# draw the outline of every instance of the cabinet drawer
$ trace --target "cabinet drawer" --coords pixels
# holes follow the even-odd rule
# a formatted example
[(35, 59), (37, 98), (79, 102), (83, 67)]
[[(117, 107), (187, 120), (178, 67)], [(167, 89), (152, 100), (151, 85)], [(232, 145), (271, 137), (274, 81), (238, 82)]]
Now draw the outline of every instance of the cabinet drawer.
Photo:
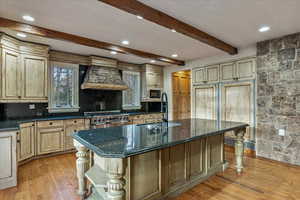
[(84, 123), (84, 119), (73, 119), (71, 120), (65, 120), (65, 124), (68, 125), (83, 125)]
[(20, 128), (34, 127), (35, 125), (35, 123), (34, 122), (30, 122), (28, 123), (24, 123), (20, 124)]
[(41, 121), (37, 123), (37, 126), (40, 128), (48, 127), (52, 127), (63, 126), (63, 120), (52, 120), (50, 121)]

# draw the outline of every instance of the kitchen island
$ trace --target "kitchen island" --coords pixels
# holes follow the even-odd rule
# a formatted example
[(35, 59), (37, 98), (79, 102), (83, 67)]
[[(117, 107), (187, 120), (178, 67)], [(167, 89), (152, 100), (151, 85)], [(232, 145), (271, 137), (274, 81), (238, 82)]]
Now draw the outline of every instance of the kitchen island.
[[(74, 144), (77, 150), (77, 174), (79, 187), (78, 192), (82, 198), (88, 197), (88, 199), (129, 200), (143, 200), (162, 199), (168, 196), (175, 195), (184, 191), (205, 180), (216, 173), (222, 171), (226, 168), (227, 163), (224, 159), (224, 133), (233, 130), (237, 138), (235, 146), (236, 152), (237, 172), (240, 173), (243, 167), (242, 163), (243, 157), (243, 136), (248, 125), (244, 123), (197, 119), (186, 119), (167, 122), (137, 125), (126, 125), (122, 126), (81, 131), (73, 134)], [(86, 179), (89, 180), (90, 186), (89, 197), (87, 194), (87, 185)]]

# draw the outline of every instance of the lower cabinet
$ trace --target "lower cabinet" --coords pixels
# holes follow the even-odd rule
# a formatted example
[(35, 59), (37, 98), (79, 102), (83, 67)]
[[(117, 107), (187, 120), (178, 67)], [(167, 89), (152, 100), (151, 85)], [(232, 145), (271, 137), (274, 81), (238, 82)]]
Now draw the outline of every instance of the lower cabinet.
[(167, 194), (175, 192), (180, 188), (188, 189), (205, 180), (212, 174), (221, 171), (223, 168), (224, 161), (223, 152), (223, 139), (224, 135), (216, 135), (207, 137), (186, 143), (177, 145), (167, 148), (161, 150), (157, 150), (134, 156), (127, 158), (128, 165), (125, 176), (126, 186), (126, 199), (135, 200), (151, 200), (163, 198)]
[(22, 161), (31, 157), (35, 156), (35, 123), (33, 122), (29, 122), (31, 123), (25, 123), (20, 125), (20, 131), (18, 132), (17, 141), (17, 154), (18, 162)]
[(77, 132), (81, 130), (85, 130), (85, 125), (83, 120), (66, 120), (65, 123), (64, 140), (64, 150), (70, 150), (74, 149), (73, 140), (73, 138), (72, 137), (73, 133)]
[(12, 131), (10, 132), (0, 132), (0, 190), (3, 189), (10, 187), (16, 186), (17, 182), (17, 174), (16, 153), (16, 132)]
[(64, 150), (64, 128), (62, 127), (49, 127), (45, 128), (38, 128), (37, 131), (37, 155), (47, 154), (50, 153), (62, 151)]

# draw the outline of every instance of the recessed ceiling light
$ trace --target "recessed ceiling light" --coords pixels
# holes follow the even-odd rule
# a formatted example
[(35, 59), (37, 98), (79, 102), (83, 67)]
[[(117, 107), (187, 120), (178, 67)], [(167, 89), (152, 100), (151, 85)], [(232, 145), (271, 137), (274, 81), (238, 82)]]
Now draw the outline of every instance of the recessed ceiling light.
[(17, 36), (24, 38), (28, 36), (27, 35), (23, 33), (17, 33)]
[(109, 52), (114, 55), (117, 54), (117, 53), (118, 52), (114, 51)]
[(123, 39), (122, 44), (127, 45), (129, 45), (130, 42), (128, 40), (124, 40)]
[(139, 19), (143, 19), (143, 17), (139, 15), (137, 15), (138, 20)]
[(174, 29), (170, 30), (175, 33), (177, 31)]
[(173, 54), (172, 57), (175, 58), (179, 56), (177, 54)]
[(152, 63), (153, 63), (157, 62), (154, 60), (149, 61)]
[(266, 32), (270, 30), (270, 27), (268, 26), (261, 26), (263, 27), (259, 28), (259, 32)]
[(33, 22), (35, 20), (32, 16), (28, 15), (24, 15), (22, 18), (27, 21)]

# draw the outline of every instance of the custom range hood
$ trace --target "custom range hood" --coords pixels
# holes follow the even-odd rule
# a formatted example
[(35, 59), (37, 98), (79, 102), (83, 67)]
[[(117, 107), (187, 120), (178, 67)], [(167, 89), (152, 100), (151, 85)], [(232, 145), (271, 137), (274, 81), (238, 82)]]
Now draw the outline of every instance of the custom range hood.
[(81, 86), (81, 89), (85, 89), (106, 90), (124, 90), (128, 89), (128, 86), (124, 83), (122, 79), (118, 68), (117, 67), (117, 61), (115, 60), (104, 58), (93, 56), (89, 57), (90, 61), (90, 65), (88, 69), (84, 78), (84, 80)]

